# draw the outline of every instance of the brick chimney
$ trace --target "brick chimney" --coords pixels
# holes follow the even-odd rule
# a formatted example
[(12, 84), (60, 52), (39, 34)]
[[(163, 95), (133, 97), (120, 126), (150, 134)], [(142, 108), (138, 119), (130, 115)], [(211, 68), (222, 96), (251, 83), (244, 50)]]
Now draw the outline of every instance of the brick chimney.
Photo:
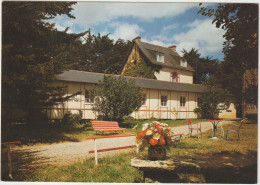
[(135, 38), (131, 41), (134, 41), (138, 43), (142, 42), (141, 41), (141, 37), (139, 36)]
[(176, 45), (171, 45), (173, 46), (169, 46), (168, 48), (175, 52), (176, 52)]

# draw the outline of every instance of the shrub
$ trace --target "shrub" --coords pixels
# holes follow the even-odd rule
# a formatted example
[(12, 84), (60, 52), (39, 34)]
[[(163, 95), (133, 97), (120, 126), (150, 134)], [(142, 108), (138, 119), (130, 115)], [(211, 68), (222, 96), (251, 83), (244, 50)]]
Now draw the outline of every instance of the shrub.
[(70, 125), (80, 124), (82, 120), (82, 111), (78, 111), (80, 112), (76, 114), (72, 114), (71, 111), (69, 111), (66, 113), (65, 114), (62, 121), (63, 124)]
[(121, 128), (122, 127), (127, 128), (131, 128), (135, 126), (136, 124), (135, 118), (134, 118), (131, 116), (126, 116), (125, 118), (124, 116), (124, 121), (119, 124)]
[(128, 116), (134, 111), (138, 110), (141, 106), (142, 92), (141, 88), (136, 86), (134, 79), (127, 79), (123, 77), (109, 76), (105, 75), (103, 80), (99, 82), (97, 86), (94, 90), (93, 93), (95, 97), (94, 105), (93, 107), (93, 111), (97, 112), (99, 117), (103, 120), (111, 120), (121, 122), (124, 116)]

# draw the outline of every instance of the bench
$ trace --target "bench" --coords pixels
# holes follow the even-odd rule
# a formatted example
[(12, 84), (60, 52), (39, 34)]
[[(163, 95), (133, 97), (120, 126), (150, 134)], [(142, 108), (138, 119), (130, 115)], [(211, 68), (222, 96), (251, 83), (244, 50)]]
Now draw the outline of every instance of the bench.
[(179, 139), (180, 143), (182, 140), (182, 136), (185, 134), (181, 133), (179, 134), (174, 134), (169, 136), (172, 138), (174, 138), (172, 137), (177, 138), (179, 135)]
[(94, 130), (97, 131), (101, 132), (103, 134), (105, 132), (118, 131), (122, 131), (122, 132), (126, 129), (124, 128), (120, 128), (118, 124), (118, 122), (112, 121), (91, 121), (92, 125)]

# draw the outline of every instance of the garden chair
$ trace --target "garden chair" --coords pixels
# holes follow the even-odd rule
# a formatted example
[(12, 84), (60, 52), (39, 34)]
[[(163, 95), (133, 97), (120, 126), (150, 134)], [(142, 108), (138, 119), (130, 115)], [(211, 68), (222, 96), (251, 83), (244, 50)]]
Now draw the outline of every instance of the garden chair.
[(243, 122), (243, 119), (242, 121), (241, 119), (240, 124), (228, 124), (227, 127), (226, 140), (228, 140), (228, 136), (230, 132), (231, 134), (233, 132), (237, 134), (238, 136), (239, 141), (240, 139), (240, 130), (242, 126)]
[(187, 119), (189, 132), (191, 138), (193, 130), (197, 130), (197, 135), (199, 139), (199, 131), (200, 133), (202, 138), (201, 125), (201, 123), (197, 123), (195, 127), (195, 124), (192, 124), (190, 119)]

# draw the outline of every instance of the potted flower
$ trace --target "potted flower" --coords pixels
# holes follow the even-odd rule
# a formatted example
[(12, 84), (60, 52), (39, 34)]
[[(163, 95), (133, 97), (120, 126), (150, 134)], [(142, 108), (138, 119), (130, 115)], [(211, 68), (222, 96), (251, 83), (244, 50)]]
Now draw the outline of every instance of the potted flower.
[(142, 131), (141, 133), (137, 134), (136, 139), (136, 144), (138, 152), (139, 150), (140, 149), (144, 149), (147, 145), (148, 149), (148, 158), (151, 160), (164, 160), (166, 157), (166, 147), (170, 145), (172, 142), (171, 135), (174, 134), (171, 127), (166, 127), (169, 125), (167, 124), (156, 121), (151, 122), (153, 123), (147, 123), (143, 124)]

